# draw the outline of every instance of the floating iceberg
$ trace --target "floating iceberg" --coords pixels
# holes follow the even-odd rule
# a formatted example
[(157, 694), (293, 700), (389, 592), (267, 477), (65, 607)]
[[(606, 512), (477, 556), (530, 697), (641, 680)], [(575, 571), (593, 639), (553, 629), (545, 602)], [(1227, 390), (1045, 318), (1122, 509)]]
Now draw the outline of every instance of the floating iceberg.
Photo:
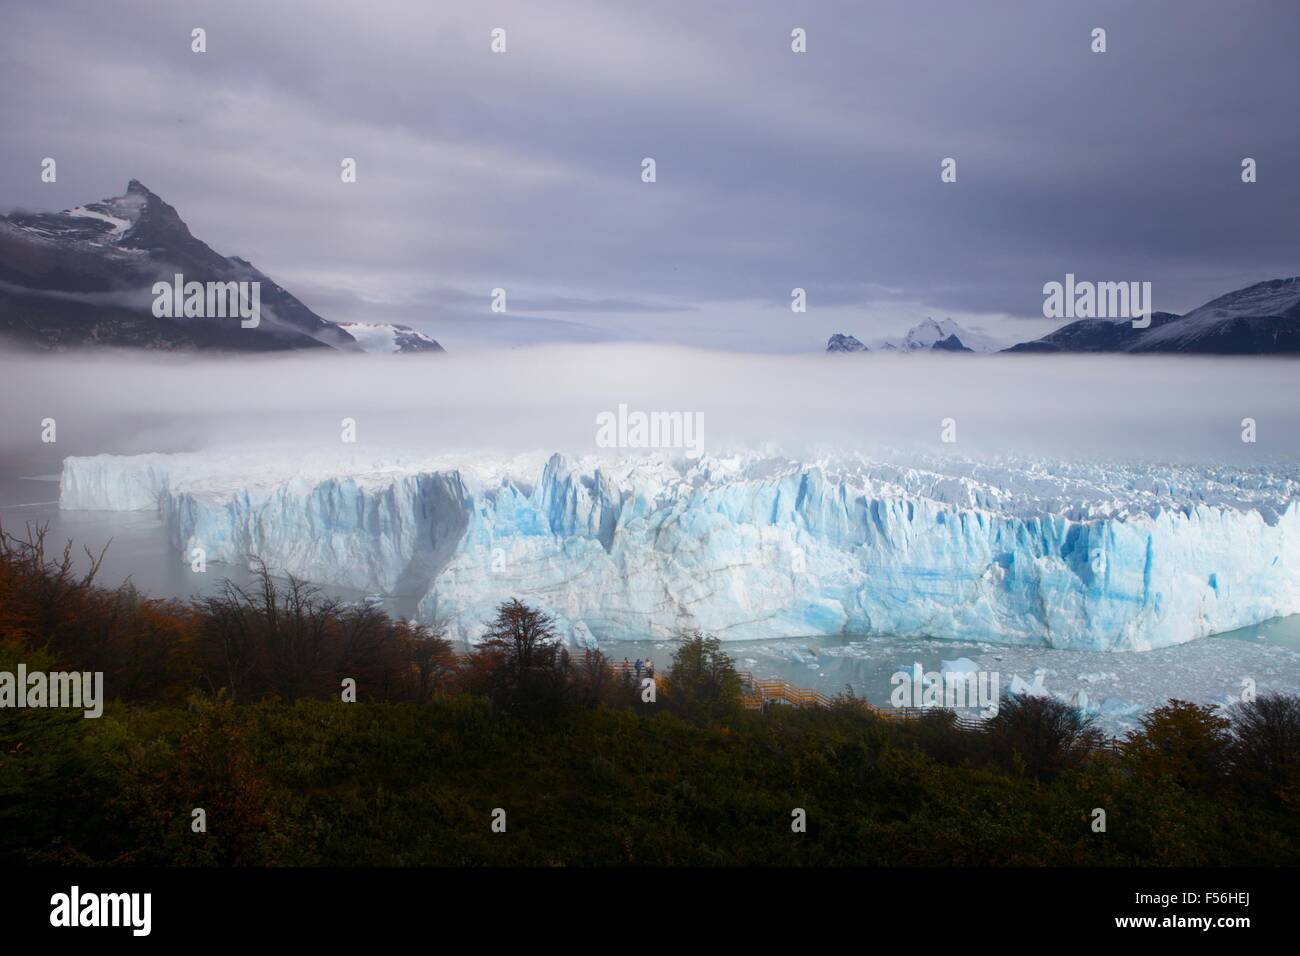
[(988, 463), (945, 458), (835, 456), (808, 462), (748, 453), (677, 460), (670, 457), (458, 456), (340, 461), (234, 451), (170, 455), (73, 457), (63, 463), (62, 509), (158, 510), (178, 551), (202, 547), (209, 561), (242, 563), (256, 556), (272, 567), (320, 584), (419, 597), (420, 619), (445, 621), (452, 636), (473, 641), (499, 602), (513, 595), (548, 610), (572, 642), (665, 637), (696, 628), (728, 640), (841, 634), (919, 636), (1098, 650), (1138, 650), (1170, 645), (1300, 611), (1300, 488), (1294, 470), (1085, 465), (1017, 460)]

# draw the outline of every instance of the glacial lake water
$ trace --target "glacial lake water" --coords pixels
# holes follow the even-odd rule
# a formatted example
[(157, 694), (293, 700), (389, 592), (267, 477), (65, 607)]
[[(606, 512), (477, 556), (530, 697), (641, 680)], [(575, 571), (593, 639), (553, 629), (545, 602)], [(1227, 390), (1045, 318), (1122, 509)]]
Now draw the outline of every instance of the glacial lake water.
[[(876, 704), (888, 704), (892, 687), (889, 677), (918, 663), (927, 671), (939, 670), (943, 662), (965, 658), (984, 671), (998, 674), (1003, 690), (1016, 678), (1085, 704), (1110, 734), (1135, 727), (1139, 714), (1171, 698), (1225, 704), (1239, 696), (1249, 680), (1257, 690), (1300, 693), (1300, 614), (1167, 648), (1137, 653), (1088, 652), (934, 639), (844, 636), (727, 642), (724, 647), (741, 668), (761, 678), (774, 677), (833, 696), (849, 688)], [(170, 546), (160, 518), (152, 512), (59, 511), (57, 475), (36, 477), (0, 476), (0, 525), (9, 533), (22, 535), (27, 524), (48, 525), (50, 545), (58, 549), (72, 539), (79, 566), (86, 566), (83, 545), (97, 552), (108, 544), (98, 581), (111, 588), (128, 579), (149, 596), (184, 598), (211, 592), (227, 577), (240, 582), (249, 579), (245, 569), (213, 564), (202, 574), (195, 573)], [(604, 641), (600, 647), (614, 661), (652, 660), (662, 673), (671, 661), (673, 641)], [(383, 601), (394, 614), (413, 615), (416, 597)], [(365, 594), (330, 588), (330, 594), (360, 600)]]

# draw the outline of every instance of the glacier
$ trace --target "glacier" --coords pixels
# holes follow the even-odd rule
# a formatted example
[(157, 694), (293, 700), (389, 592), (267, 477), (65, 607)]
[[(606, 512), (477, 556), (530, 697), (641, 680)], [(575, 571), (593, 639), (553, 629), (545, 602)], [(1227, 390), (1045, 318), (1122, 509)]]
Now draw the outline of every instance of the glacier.
[(877, 458), (842, 453), (805, 460), (748, 451), (689, 459), (660, 454), (601, 456), (463, 454), (338, 456), (226, 449), (192, 453), (70, 457), (63, 464), (60, 499), (62, 509), (156, 510), (181, 556), (202, 547), (209, 561), (244, 565), (252, 559), (320, 585), (418, 597), (418, 619), (443, 623), (452, 638), (475, 642), (498, 602), (514, 596), (551, 612), (566, 639), (575, 644), (668, 637), (696, 629), (730, 640), (842, 635), (922, 636), (1071, 649), (1146, 651), (1300, 612), (1300, 479), (1290, 466), (1208, 467), (905, 455)]

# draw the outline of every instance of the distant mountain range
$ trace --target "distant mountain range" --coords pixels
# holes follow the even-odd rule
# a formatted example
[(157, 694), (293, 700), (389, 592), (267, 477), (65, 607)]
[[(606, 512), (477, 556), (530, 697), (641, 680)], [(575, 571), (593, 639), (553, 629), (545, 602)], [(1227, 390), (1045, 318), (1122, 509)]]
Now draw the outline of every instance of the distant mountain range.
[[(15, 212), (0, 218), (0, 338), (47, 351), (86, 346), (110, 346), (172, 351), (208, 350), (247, 351), (330, 349), (348, 352), (421, 353), (444, 351), (434, 339), (407, 326), (363, 322), (340, 324), (324, 319), (242, 257), (224, 257), (192, 235), (175, 209), (135, 179), (123, 195), (56, 213)], [(1147, 329), (1134, 328), (1131, 319), (1083, 319), (1068, 323), (1044, 337), (1005, 348), (980, 329), (965, 328), (951, 319), (926, 318), (901, 337), (866, 344), (852, 335), (837, 333), (828, 340), (827, 352), (989, 352), (1176, 353), (1241, 355), (1300, 354), (1300, 277), (1264, 281), (1220, 297), (1184, 315), (1155, 312)], [(172, 283), (178, 274), (188, 283), (258, 283), (261, 319), (255, 327), (243, 327), (238, 317), (155, 315), (154, 283)]]
[[(1135, 328), (1131, 319), (1083, 319), (1071, 322), (1038, 339), (1015, 345), (1001, 351), (1015, 353), (1161, 353), (1239, 355), (1300, 354), (1300, 277), (1265, 281), (1224, 295), (1183, 315), (1155, 311), (1147, 328)], [(940, 323), (928, 318), (900, 340), (890, 340), (872, 350), (852, 336), (837, 333), (828, 341), (827, 352), (944, 350), (949, 351), (999, 351), (987, 336), (966, 330), (950, 319)]]
[[(243, 258), (222, 256), (192, 234), (175, 209), (134, 178), (123, 195), (56, 213), (15, 213), (0, 217), (0, 336), (19, 344), (49, 351), (88, 346), (107, 346), (172, 351), (217, 350), (246, 352), (317, 349), (362, 353), (369, 350), (341, 325), (324, 319)], [(260, 319), (256, 327), (242, 327), (239, 317), (155, 316), (155, 282), (171, 283), (180, 274), (186, 283), (259, 283)], [(391, 351), (441, 351), (441, 346), (421, 334), (405, 330), (433, 347), (387, 349)]]

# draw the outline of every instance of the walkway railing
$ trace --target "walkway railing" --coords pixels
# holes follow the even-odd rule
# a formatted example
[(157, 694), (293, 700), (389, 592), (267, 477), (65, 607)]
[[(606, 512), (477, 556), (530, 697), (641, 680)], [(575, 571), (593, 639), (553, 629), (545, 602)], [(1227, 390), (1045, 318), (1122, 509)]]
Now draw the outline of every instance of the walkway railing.
[(750, 709), (761, 709), (766, 703), (774, 701), (800, 707), (828, 707), (832, 705), (832, 699), (820, 691), (797, 687), (779, 679), (756, 679), (750, 672), (740, 672), (742, 683), (742, 693), (745, 706)]

